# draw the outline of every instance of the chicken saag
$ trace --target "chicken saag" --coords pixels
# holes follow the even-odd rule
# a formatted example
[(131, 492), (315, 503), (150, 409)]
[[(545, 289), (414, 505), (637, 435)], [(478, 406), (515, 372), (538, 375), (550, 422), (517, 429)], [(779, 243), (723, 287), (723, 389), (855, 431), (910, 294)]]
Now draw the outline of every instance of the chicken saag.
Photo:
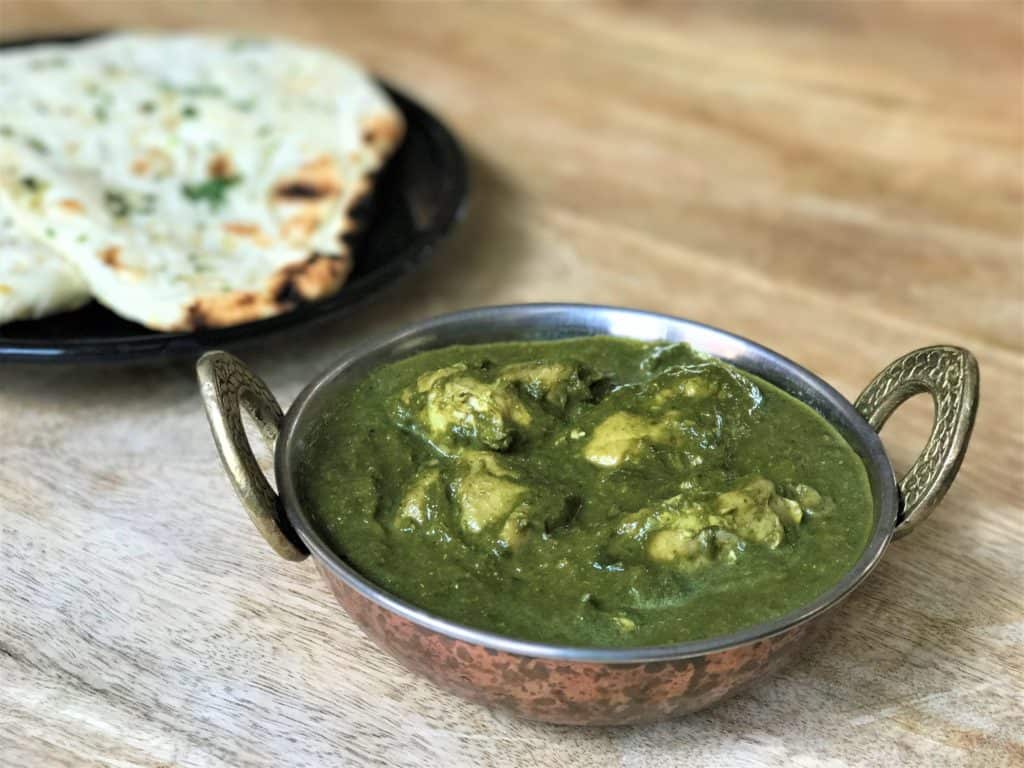
[(378, 369), (343, 395), (309, 442), (300, 473), (300, 490), (324, 538), (361, 573), (396, 595), (451, 620), (520, 638), (563, 644), (606, 647), (663, 644), (722, 634), (778, 616), (826, 592), (854, 563), (866, 544), (874, 515), (866, 473), (858, 457), (832, 427), (808, 407), (768, 383), (680, 344), (652, 344), (602, 337), (557, 341), (451, 347), (424, 353)]

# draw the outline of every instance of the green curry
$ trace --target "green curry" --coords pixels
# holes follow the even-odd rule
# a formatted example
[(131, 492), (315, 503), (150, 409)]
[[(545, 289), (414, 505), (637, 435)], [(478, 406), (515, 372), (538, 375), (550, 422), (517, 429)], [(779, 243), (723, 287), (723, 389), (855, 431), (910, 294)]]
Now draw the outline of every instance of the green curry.
[(859, 458), (831, 426), (809, 408), (768, 383), (679, 344), (653, 344), (597, 337), (562, 341), (458, 346), (428, 352), (379, 368), (343, 395), (307, 442), (299, 474), (299, 491), (324, 539), (362, 574), (397, 596), (451, 620), (518, 638), (579, 646), (630, 646), (674, 643), (726, 633), (777, 617), (810, 601), (834, 585), (864, 551), (874, 518), (867, 475)]

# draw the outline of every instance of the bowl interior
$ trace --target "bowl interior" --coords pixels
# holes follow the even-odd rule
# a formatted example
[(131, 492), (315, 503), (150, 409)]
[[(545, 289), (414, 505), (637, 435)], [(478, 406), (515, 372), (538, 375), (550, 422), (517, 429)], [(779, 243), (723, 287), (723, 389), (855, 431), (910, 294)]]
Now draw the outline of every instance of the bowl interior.
[[(311, 552), (345, 582), (371, 600), (411, 620), (446, 635), (499, 650), (537, 657), (620, 663), (681, 658), (723, 649), (765, 638), (814, 617), (836, 604), (865, 578), (881, 556), (892, 535), (898, 507), (898, 496), (891, 466), (877, 434), (842, 395), (818, 377), (789, 360), (749, 340), (692, 321), (636, 310), (586, 305), (536, 304), (481, 308), (438, 317), (373, 340), (348, 352), (334, 367), (306, 388), (288, 411), (276, 453), (276, 476), (290, 521)], [(868, 545), (858, 562), (835, 587), (810, 604), (779, 618), (733, 634), (666, 646), (620, 649), (569, 647), (522, 641), (461, 625), (433, 615), (391, 595), (365, 579), (325, 545), (302, 508), (293, 480), (312, 430), (325, 410), (332, 408), (335, 395), (381, 365), (432, 349), (451, 345), (523, 340), (552, 340), (595, 335), (607, 335), (646, 341), (682, 342), (757, 375), (806, 403), (832, 424), (863, 460), (870, 480), (875, 510), (874, 527)]]

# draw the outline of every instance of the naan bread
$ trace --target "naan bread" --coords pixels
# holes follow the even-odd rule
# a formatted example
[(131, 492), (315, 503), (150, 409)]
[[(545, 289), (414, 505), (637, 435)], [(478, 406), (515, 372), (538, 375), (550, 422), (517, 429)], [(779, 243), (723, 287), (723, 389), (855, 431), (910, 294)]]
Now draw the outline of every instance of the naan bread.
[(0, 203), (0, 325), (14, 320), (33, 319), (78, 308), (92, 299), (87, 286), (75, 269), (45, 243), (35, 241), (16, 228), (8, 210)]
[(402, 138), (402, 118), (382, 90), (353, 64), (332, 54), (285, 43), (212, 37), (132, 34), (112, 36), (85, 43), (15, 49), (0, 55), (0, 195), (11, 208), (16, 225), (37, 240), (49, 243), (78, 270), (97, 299), (117, 313), (155, 329), (179, 330), (236, 324), (289, 311), (301, 301), (326, 297), (339, 289), (351, 269), (350, 241), (358, 226), (352, 211), (369, 195), (373, 175)]

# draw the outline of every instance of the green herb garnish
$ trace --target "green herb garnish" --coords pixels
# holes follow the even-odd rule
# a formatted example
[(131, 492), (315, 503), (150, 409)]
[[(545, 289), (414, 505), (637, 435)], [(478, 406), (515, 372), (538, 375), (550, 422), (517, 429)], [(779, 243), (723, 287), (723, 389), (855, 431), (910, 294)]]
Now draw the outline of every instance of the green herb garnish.
[(106, 190), (104, 194), (104, 203), (110, 214), (116, 218), (125, 218), (131, 213), (132, 207), (124, 194), (113, 190)]
[(154, 212), (156, 200), (155, 195), (150, 193), (134, 194), (113, 190), (105, 190), (104, 195), (104, 203), (110, 214), (116, 218), (124, 218), (135, 214), (146, 215)]
[(187, 118), (193, 118), (197, 117), (199, 113), (197, 108), (192, 105), (187, 105), (181, 110), (182, 117)]
[(213, 210), (224, 204), (227, 190), (241, 181), (239, 175), (220, 178), (213, 178), (198, 184), (186, 184), (182, 186), (182, 194), (192, 202), (199, 202), (206, 201)]
[(32, 149), (40, 154), (44, 155), (49, 154), (49, 150), (46, 144), (41, 140), (35, 137), (31, 137), (26, 140), (27, 145)]

